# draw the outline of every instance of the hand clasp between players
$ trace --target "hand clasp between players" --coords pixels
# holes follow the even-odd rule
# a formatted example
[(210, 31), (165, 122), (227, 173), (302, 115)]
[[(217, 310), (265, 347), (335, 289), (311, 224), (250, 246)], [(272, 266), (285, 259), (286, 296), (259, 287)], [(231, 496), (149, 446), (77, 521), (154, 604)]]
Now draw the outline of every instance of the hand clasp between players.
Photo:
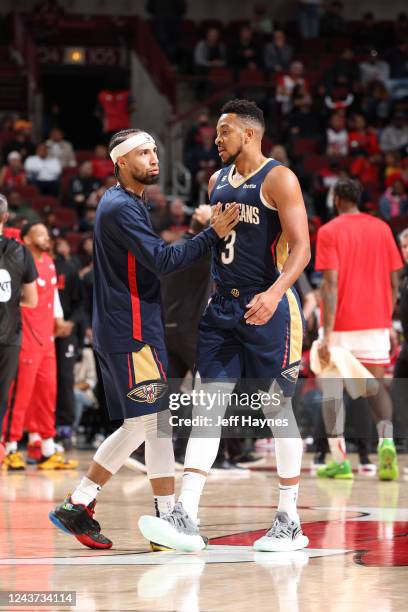
[(257, 293), (254, 297), (246, 306), (248, 310), (244, 316), (247, 324), (254, 325), (264, 325), (271, 319), (275, 312), (280, 300), (279, 296), (269, 290), (258, 294)]
[(225, 238), (238, 223), (239, 222), (240, 208), (239, 204), (235, 202), (232, 203), (222, 211), (222, 204), (219, 202), (214, 208), (211, 220), (211, 226), (220, 238)]

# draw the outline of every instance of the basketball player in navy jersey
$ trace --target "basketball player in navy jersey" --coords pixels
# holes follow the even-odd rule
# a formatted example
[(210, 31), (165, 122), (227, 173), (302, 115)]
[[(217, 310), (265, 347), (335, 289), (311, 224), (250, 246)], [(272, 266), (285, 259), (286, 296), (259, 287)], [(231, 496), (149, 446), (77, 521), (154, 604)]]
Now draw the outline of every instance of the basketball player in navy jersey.
[[(210, 204), (214, 206), (234, 202), (240, 203), (240, 222), (225, 239), (213, 248), (213, 273), (216, 289), (200, 322), (197, 355), (197, 374), (199, 385), (207, 391), (232, 392), (236, 381), (243, 378), (257, 380), (262, 391), (267, 380), (269, 393), (279, 390), (280, 406), (264, 409), (265, 416), (288, 417), (289, 426), (287, 432), (274, 428), (279, 489), (278, 510), (270, 530), (253, 544), (258, 551), (289, 551), (304, 548), (309, 542), (303, 534), (297, 512), (297, 501), (302, 453), (302, 442), (291, 407), (301, 357), (303, 322), (299, 301), (292, 286), (310, 260), (310, 249), (307, 218), (300, 186), (294, 173), (275, 160), (266, 158), (260, 149), (265, 127), (262, 111), (251, 101), (234, 99), (225, 105), (217, 125), (216, 142), (224, 167), (212, 176), (209, 183)], [(205, 547), (205, 539), (199, 533), (197, 517), (199, 501), (207, 475), (217, 455), (221, 430), (213, 427), (207, 438), (194, 436), (194, 427), (187, 446), (181, 493), (173, 511), (160, 518), (144, 516), (139, 519), (139, 527), (145, 537), (167, 547), (185, 551), (199, 550)]]

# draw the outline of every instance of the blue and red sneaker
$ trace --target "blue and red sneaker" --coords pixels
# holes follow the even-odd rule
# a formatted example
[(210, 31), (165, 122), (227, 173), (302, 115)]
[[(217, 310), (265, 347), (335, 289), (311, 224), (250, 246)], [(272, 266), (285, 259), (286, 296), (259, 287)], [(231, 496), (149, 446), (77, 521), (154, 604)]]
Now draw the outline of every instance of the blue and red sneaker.
[(107, 549), (111, 548), (113, 543), (101, 533), (101, 528), (98, 522), (93, 518), (96, 504), (96, 500), (94, 500), (87, 506), (80, 504), (72, 504), (71, 497), (67, 497), (62, 504), (58, 505), (54, 510), (49, 513), (49, 518), (54, 525), (69, 535), (74, 535), (79, 542), (85, 546), (92, 549)]

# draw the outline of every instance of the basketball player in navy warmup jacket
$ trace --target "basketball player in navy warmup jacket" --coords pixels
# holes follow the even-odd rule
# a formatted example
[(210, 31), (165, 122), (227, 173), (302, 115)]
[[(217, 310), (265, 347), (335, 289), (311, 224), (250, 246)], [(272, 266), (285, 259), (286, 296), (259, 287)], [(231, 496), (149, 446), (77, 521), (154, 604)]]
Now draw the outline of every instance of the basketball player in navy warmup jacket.
[[(236, 380), (244, 377), (257, 382), (259, 390), (267, 389), (280, 391), (280, 405), (268, 416), (287, 417), (289, 425), (287, 432), (274, 428), (280, 494), (278, 510), (271, 529), (253, 545), (257, 551), (286, 551), (306, 547), (309, 541), (302, 533), (296, 507), (302, 454), (302, 442), (291, 407), (301, 357), (303, 322), (299, 300), (292, 286), (310, 259), (309, 233), (305, 208), (298, 180), (292, 172), (275, 160), (265, 158), (260, 149), (265, 126), (262, 111), (252, 102), (235, 99), (224, 106), (217, 127), (216, 142), (224, 168), (210, 178), (209, 195), (212, 206), (220, 201), (226, 209), (232, 200), (240, 204), (240, 222), (223, 241), (213, 247), (213, 275), (217, 288), (200, 322), (197, 355), (197, 371), (201, 387), (207, 390), (232, 392)], [(181, 494), (173, 511), (164, 517), (140, 517), (139, 526), (145, 536), (165, 546), (185, 551), (200, 550), (206, 545), (199, 531), (197, 521), (198, 504), (205, 480), (217, 453), (221, 428), (213, 428), (207, 438), (194, 436), (193, 430), (187, 448)]]
[(100, 527), (93, 517), (97, 494), (101, 488), (139, 446), (145, 441), (146, 465), (155, 498), (156, 511), (159, 515), (172, 509), (174, 505), (174, 457), (171, 439), (157, 436), (157, 413), (160, 408), (160, 397), (164, 394), (167, 363), (160, 300), (160, 287), (159, 276), (186, 267), (207, 253), (238, 223), (239, 207), (235, 204), (221, 213), (221, 205), (217, 206), (211, 226), (186, 243), (177, 245), (167, 245), (154, 233), (143, 197), (145, 186), (157, 182), (159, 175), (159, 165), (155, 142), (150, 135), (139, 130), (123, 130), (112, 137), (109, 149), (114, 164), (118, 184), (107, 191), (99, 203), (94, 231), (94, 289), (93, 330), (94, 346), (100, 364), (110, 419), (123, 419), (123, 425), (104, 441), (97, 451), (87, 473), (71, 496), (50, 513), (50, 519), (57, 527), (74, 536), (83, 544), (91, 548), (111, 548), (112, 542), (100, 533)]

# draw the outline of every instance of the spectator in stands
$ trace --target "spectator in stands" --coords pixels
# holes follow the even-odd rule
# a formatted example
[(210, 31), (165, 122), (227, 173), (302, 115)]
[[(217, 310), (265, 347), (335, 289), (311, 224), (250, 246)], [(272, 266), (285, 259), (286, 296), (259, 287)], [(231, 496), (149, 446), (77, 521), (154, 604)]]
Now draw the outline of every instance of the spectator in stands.
[(204, 39), (200, 40), (197, 44), (194, 50), (194, 60), (195, 66), (199, 69), (201, 73), (207, 73), (208, 69), (215, 67), (223, 67), (226, 63), (226, 52), (225, 45), (220, 40), (220, 32), (218, 28), (214, 27), (210, 27), (207, 31)]
[(326, 131), (326, 154), (330, 157), (346, 156), (348, 154), (349, 140), (344, 114), (340, 112), (337, 112), (332, 115), (329, 122), (329, 125)]
[(276, 101), (281, 104), (282, 112), (285, 114), (289, 113), (293, 106), (292, 99), (293, 90), (297, 84), (303, 87), (303, 91), (307, 91), (308, 87), (303, 75), (304, 69), (303, 62), (295, 61), (291, 64), (289, 72), (280, 76), (277, 84), (276, 95)]
[(79, 219), (83, 216), (86, 201), (93, 191), (97, 190), (100, 185), (100, 181), (93, 176), (93, 165), (91, 161), (85, 161), (80, 166), (78, 175), (73, 177), (70, 182), (67, 194), (67, 201), (69, 206), (76, 209)]
[(85, 214), (82, 220), (79, 225), (79, 232), (92, 232), (94, 227), (95, 220), (97, 207), (88, 203), (85, 209)]
[(157, 185), (150, 185), (146, 190), (146, 197), (149, 207), (151, 221), (155, 232), (160, 233), (169, 226), (169, 216), (167, 206), (167, 200), (165, 194), (164, 194), (160, 185), (156, 184)]
[(39, 220), (39, 215), (31, 207), (29, 203), (24, 200), (21, 195), (18, 191), (12, 191), (8, 194), (9, 214), (9, 221), (11, 221), (13, 226), (22, 225), (22, 221), (30, 222), (34, 222)]
[(114, 169), (112, 161), (108, 154), (108, 149), (106, 145), (102, 144), (97, 144), (94, 150), (94, 155), (92, 159), (93, 175), (96, 179), (102, 180), (109, 176), (114, 174)]
[(55, 239), (62, 233), (58, 224), (57, 217), (54, 209), (50, 206), (45, 206), (41, 212), (41, 219), (42, 223), (46, 226), (51, 237)]
[(387, 151), (384, 156), (384, 181), (386, 186), (388, 187), (392, 186), (394, 180), (401, 177), (401, 173), (402, 169), (401, 164), (401, 157), (398, 151)]
[(37, 187), (42, 195), (58, 196), (59, 190), (59, 180), (62, 170), (59, 160), (48, 156), (48, 146), (44, 143), (40, 143), (36, 149), (36, 154), (28, 157), (25, 162), (24, 166), (27, 176), (29, 182)]
[(279, 144), (273, 146), (268, 156), (280, 162), (285, 166), (289, 167), (290, 163), (286, 149), (283, 145)]
[(78, 270), (79, 276), (82, 280), (84, 276), (85, 276), (92, 270), (93, 266), (93, 240), (91, 236), (85, 236), (81, 241), (78, 246), (77, 254), (74, 258), (74, 262)]
[(50, 133), (49, 138), (46, 142), (49, 157), (58, 159), (63, 169), (69, 167), (75, 167), (77, 164), (73, 147), (71, 143), (64, 139), (64, 133), (58, 128), (53, 128)]
[(354, 57), (354, 51), (350, 48), (345, 48), (342, 52), (340, 57), (331, 68), (328, 69), (326, 79), (327, 85), (331, 88), (342, 86), (346, 86), (350, 89), (353, 87), (354, 83), (358, 81), (359, 77), (359, 69)]
[(400, 41), (397, 46), (391, 49), (386, 55), (386, 59), (390, 66), (390, 73), (391, 79), (408, 79), (408, 42), (405, 38), (404, 40)]
[(186, 4), (185, 0), (156, 0), (147, 0), (146, 5), (146, 9), (152, 18), (152, 27), (155, 37), (162, 48), (172, 62), (177, 62), (178, 44), (180, 38), (181, 22), (186, 11)]
[(400, 13), (397, 18), (395, 25), (395, 39), (397, 43), (399, 43), (408, 40), (408, 17), (407, 13)]
[(355, 44), (358, 48), (362, 50), (366, 50), (376, 46), (379, 42), (378, 37), (378, 27), (375, 20), (374, 16), (372, 12), (368, 12), (363, 15), (362, 25), (355, 31)]
[(169, 209), (170, 216), (169, 227), (161, 233), (161, 237), (168, 243), (174, 242), (180, 238), (188, 229), (188, 224), (186, 221), (185, 205), (182, 199), (178, 197), (174, 197), (170, 202)]
[(360, 72), (360, 78), (363, 85), (366, 85), (373, 81), (380, 81), (385, 85), (389, 79), (390, 73), (390, 68), (387, 62), (381, 59), (376, 49), (372, 48), (369, 53), (367, 58), (359, 64)]
[(347, 31), (347, 25), (343, 15), (343, 3), (338, 1), (333, 1), (327, 5), (325, 13), (321, 16), (320, 23), (320, 33), (323, 38), (328, 38), (344, 36)]
[(215, 130), (211, 127), (201, 129), (201, 142), (196, 144), (194, 148), (190, 152), (187, 159), (187, 165), (193, 176), (193, 200), (199, 195), (197, 190), (209, 180), (211, 174), (217, 167), (219, 163), (219, 157), (217, 148), (214, 141), (215, 137)]
[(401, 151), (402, 154), (406, 154), (408, 145), (408, 124), (404, 113), (399, 112), (394, 114), (391, 124), (382, 131), (380, 137), (380, 148), (382, 152), (393, 151)]
[(403, 181), (399, 179), (394, 181), (393, 186), (386, 189), (379, 202), (379, 209), (383, 218), (388, 221), (390, 219), (394, 217), (408, 214), (408, 196)]
[(35, 146), (31, 139), (31, 130), (32, 126), (31, 122), (24, 120), (17, 120), (14, 125), (14, 130), (15, 134), (13, 139), (9, 140), (3, 147), (3, 159), (7, 159), (9, 153), (13, 151), (18, 151), (24, 160), (29, 156), (35, 154)]
[(349, 133), (349, 146), (351, 152), (357, 152), (371, 156), (378, 154), (379, 150), (377, 136), (375, 132), (367, 126), (364, 116), (360, 114), (355, 114), (352, 123), (352, 128)]
[(367, 89), (367, 94), (364, 112), (369, 124), (377, 126), (383, 126), (387, 121), (390, 115), (391, 109), (391, 100), (389, 92), (383, 83), (378, 81), (375, 81), (368, 84)]
[(75, 406), (75, 419), (73, 425), (73, 432), (77, 431), (81, 421), (83, 413), (86, 408), (95, 408), (97, 403), (94, 391), (97, 381), (94, 353), (91, 348), (85, 347), (82, 351), (81, 358), (74, 366), (74, 383)]
[(293, 49), (286, 41), (286, 34), (281, 30), (276, 30), (273, 34), (273, 41), (268, 43), (265, 48), (264, 57), (264, 64), (267, 70), (274, 72), (288, 72), (293, 55)]
[(103, 185), (91, 193), (86, 202), (86, 205), (89, 206), (93, 207), (96, 209), (98, 205), (100, 200), (106, 191), (106, 187)]
[(261, 68), (262, 62), (261, 52), (252, 29), (250, 25), (243, 25), (240, 30), (238, 40), (231, 50), (230, 57), (230, 64), (237, 72), (247, 68), (252, 69)]
[(253, 11), (253, 15), (251, 23), (251, 27), (256, 34), (267, 35), (271, 34), (273, 30), (273, 23), (271, 19), (267, 14), (265, 5), (262, 3), (257, 3), (254, 7)]
[(20, 153), (16, 151), (11, 151), (7, 157), (7, 164), (0, 171), (0, 187), (7, 191), (26, 184), (26, 176)]
[(292, 110), (288, 117), (291, 136), (297, 138), (320, 139), (321, 135), (321, 126), (318, 117), (314, 111), (312, 104), (312, 98), (305, 88), (305, 83), (295, 85), (292, 94)]
[(319, 5), (321, 4), (321, 0), (298, 0), (298, 25), (301, 38), (305, 39), (316, 38), (319, 36), (320, 24)]

